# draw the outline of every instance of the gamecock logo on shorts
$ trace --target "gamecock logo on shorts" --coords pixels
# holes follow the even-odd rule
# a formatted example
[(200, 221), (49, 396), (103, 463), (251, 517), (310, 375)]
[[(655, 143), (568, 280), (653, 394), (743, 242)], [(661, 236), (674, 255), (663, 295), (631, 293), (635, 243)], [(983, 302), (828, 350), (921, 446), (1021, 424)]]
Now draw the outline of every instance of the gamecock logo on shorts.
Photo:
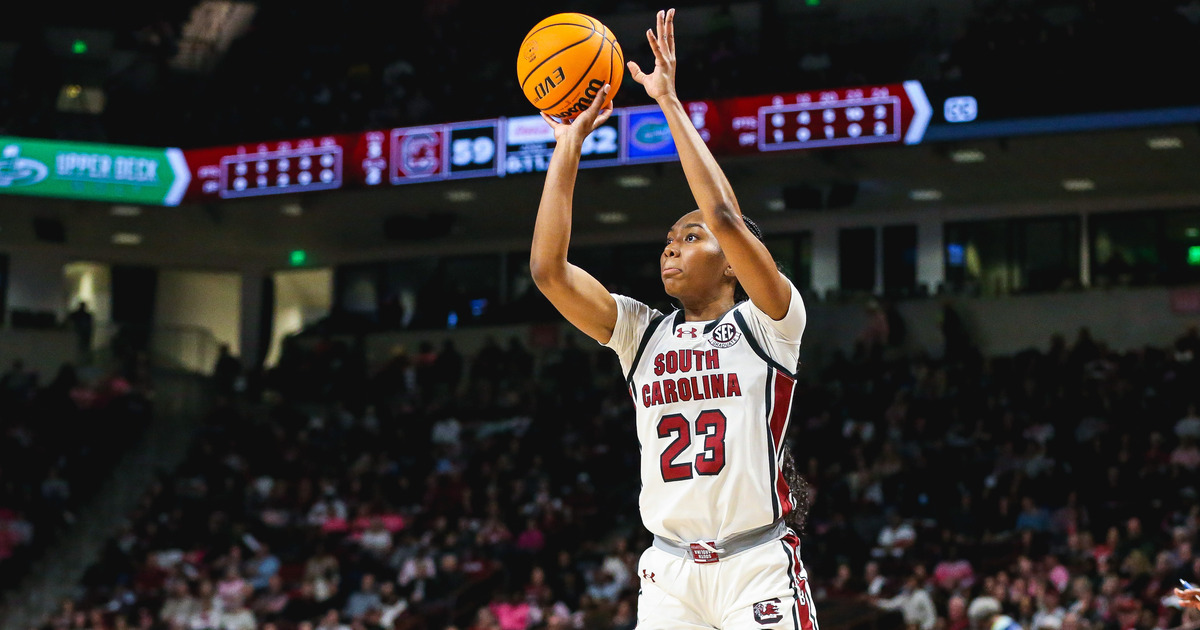
[(716, 327), (711, 334), (708, 339), (709, 344), (718, 348), (727, 348), (732, 346), (738, 342), (741, 336), (736, 327), (733, 323), (725, 323)]
[(753, 610), (755, 621), (761, 625), (769, 625), (781, 621), (783, 617), (780, 599), (776, 598), (756, 603), (753, 606)]

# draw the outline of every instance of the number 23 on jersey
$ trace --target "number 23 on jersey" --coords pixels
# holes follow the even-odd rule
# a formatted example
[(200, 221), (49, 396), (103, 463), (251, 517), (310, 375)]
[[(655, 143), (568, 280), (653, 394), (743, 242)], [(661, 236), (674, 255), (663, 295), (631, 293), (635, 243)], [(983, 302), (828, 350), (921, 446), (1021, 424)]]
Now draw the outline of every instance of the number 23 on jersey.
[[(725, 443), (726, 417), (719, 409), (709, 409), (701, 412), (695, 420), (694, 427), (684, 415), (676, 413), (662, 416), (657, 425), (658, 438), (672, 439), (660, 456), (660, 471), (664, 482), (687, 480), (698, 474), (708, 476), (720, 474), (725, 465)], [(702, 436), (704, 450), (693, 458), (683, 457), (684, 453), (690, 453), (693, 435)]]

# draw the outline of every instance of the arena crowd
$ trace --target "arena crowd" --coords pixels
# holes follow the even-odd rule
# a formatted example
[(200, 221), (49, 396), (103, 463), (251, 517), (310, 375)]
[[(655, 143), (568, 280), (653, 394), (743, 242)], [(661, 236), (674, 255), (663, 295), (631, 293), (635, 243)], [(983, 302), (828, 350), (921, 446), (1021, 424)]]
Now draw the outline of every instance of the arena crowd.
[[(384, 366), (346, 360), (355, 345), (331, 337), (289, 354), (285, 364), (218, 399), (184, 464), (155, 484), (84, 580), (80, 593), (41, 627), (66, 630), (182, 629), (291, 630), (633, 628), (639, 552), (650, 542), (637, 518), (636, 444), (628, 395), (609, 350), (568, 343), (535, 351), (516, 338), (463, 357), (450, 342), (398, 349)], [(901, 335), (872, 335), (825, 366), (804, 368), (789, 438), (811, 487), (812, 508), (801, 539), (819, 610), (831, 626), (844, 610), (887, 610), (911, 630), (956, 629), (985, 626), (1000, 612), (1027, 630), (1153, 630), (1197, 623), (1168, 594), (1179, 578), (1200, 581), (1196, 485), (1200, 432), (1195, 385), (1200, 367), (1200, 336), (1190, 330), (1171, 348), (1112, 349), (1083, 330), (1071, 341), (1056, 336), (1047, 349), (984, 358), (966, 338), (928, 352), (906, 347)], [(279, 382), (318, 373), (331, 387), (288, 389)]]

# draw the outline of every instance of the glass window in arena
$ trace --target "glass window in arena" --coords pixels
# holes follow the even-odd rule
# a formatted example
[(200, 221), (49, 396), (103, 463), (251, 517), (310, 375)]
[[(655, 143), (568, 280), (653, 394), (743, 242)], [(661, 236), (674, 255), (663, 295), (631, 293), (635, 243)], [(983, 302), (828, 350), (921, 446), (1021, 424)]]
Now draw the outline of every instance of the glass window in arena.
[(1090, 267), (1092, 284), (1098, 287), (1151, 285), (1162, 282), (1163, 266), (1159, 251), (1158, 242), (1162, 226), (1162, 214), (1157, 212), (1137, 212), (1130, 213), (1094, 214), (1089, 217), (1090, 245)]
[(803, 294), (811, 289), (812, 241), (811, 233), (807, 232), (791, 234), (769, 235), (764, 240), (773, 257), (784, 273)]
[(1012, 290), (1009, 269), (1008, 223), (1002, 220), (947, 223), (944, 228), (945, 252), (945, 272), (947, 288), (951, 293), (970, 295), (1004, 295)]
[(916, 287), (917, 227), (912, 224), (887, 226), (883, 228), (883, 286), (884, 294), (889, 297), (910, 297), (914, 295)]
[(1168, 284), (1194, 283), (1200, 280), (1200, 210), (1189, 210), (1180, 212), (1168, 212), (1163, 215), (1162, 237), (1159, 252), (1165, 272), (1164, 282)]
[(989, 220), (946, 224), (944, 229), (946, 280), (951, 292), (970, 295), (1004, 295), (1013, 293), (1054, 291), (1074, 288), (1079, 285), (1080, 269), (1079, 235), (1080, 221), (1076, 216)]
[(1011, 220), (1011, 229), (1013, 248), (1013, 287), (1015, 292), (1042, 292), (1074, 289), (1079, 287), (1080, 269), (1079, 235), (1080, 221), (1078, 216), (1063, 216)]
[(876, 258), (876, 231), (874, 227), (865, 228), (848, 228), (839, 230), (838, 256), (839, 260), (839, 284), (843, 294), (866, 293), (873, 293), (875, 286)]

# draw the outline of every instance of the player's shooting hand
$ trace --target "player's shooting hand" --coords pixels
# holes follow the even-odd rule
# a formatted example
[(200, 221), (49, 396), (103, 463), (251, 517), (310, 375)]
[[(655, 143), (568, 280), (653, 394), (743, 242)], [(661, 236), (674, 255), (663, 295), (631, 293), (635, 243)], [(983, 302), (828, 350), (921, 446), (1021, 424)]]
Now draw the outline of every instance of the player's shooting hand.
[(634, 80), (645, 88), (648, 95), (656, 100), (665, 97), (675, 96), (676, 54), (674, 31), (674, 23), (675, 9), (657, 12), (657, 31), (647, 29), (647, 38), (655, 57), (655, 66), (653, 72), (649, 74), (644, 73), (636, 62), (630, 60), (627, 64)]
[(1200, 610), (1200, 588), (1191, 588), (1184, 590), (1177, 588), (1173, 592), (1180, 600), (1180, 605), (1186, 608), (1190, 608)]
[(564, 139), (571, 138), (576, 139), (581, 142), (589, 134), (604, 123), (614, 111), (611, 103), (606, 107), (602, 106), (612, 86), (606, 84), (587, 109), (570, 122), (559, 122), (544, 112), (540, 114), (552, 128), (557, 143), (562, 143)]

